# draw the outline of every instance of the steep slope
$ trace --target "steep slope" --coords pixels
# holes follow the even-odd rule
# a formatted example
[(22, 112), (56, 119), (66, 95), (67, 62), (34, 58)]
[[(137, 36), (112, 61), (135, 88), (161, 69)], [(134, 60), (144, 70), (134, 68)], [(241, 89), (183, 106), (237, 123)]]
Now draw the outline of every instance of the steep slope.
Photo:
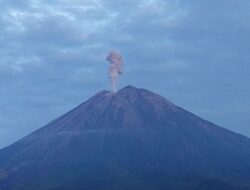
[(114, 94), (107, 91), (100, 92), (76, 108), (31, 134), (8, 147), (0, 151), (0, 189), (9, 190), (27, 190), (31, 189), (42, 190), (55, 190), (86, 189), (90, 190), (101, 189), (167, 189), (212, 189), (250, 189), (250, 140), (247, 138), (212, 124), (173, 104), (161, 96), (147, 90), (128, 86)]

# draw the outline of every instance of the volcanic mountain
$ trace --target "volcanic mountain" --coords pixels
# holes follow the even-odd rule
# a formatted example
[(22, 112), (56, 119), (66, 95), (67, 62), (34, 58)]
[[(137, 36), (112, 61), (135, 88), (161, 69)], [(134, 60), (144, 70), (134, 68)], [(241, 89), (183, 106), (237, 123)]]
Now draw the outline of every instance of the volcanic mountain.
[(147, 90), (129, 86), (122, 89), (116, 94), (107, 91), (101, 91), (85, 102), (66, 114), (4, 149), (0, 150), (0, 190), (7, 190), (167, 190), (206, 190), (210, 189), (217, 190), (245, 190), (250, 189), (250, 139), (220, 127), (193, 114), (173, 104), (163, 97)]

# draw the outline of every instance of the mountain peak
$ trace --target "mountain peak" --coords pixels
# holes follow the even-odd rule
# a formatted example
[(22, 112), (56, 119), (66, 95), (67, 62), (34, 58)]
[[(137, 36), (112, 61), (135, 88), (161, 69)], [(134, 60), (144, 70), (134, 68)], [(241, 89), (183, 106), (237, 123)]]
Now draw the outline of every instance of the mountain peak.
[(128, 99), (133, 98), (134, 98), (140, 95), (143, 89), (140, 89), (130, 85), (128, 86), (127, 86), (123, 88), (116, 93), (116, 97), (117, 96), (123, 97)]
[[(112, 93), (111, 91), (105, 90), (100, 91), (94, 95), (94, 96), (89, 99), (90, 100), (103, 97), (102, 98), (106, 97), (107, 98), (111, 98), (111, 99), (115, 97), (126, 96), (132, 96), (138, 94), (140, 94), (141, 91), (144, 91), (144, 89), (137, 88), (131, 85), (129, 85), (121, 89), (116, 93)], [(150, 92), (149, 90), (148, 92)]]
[(156, 123), (169, 121), (169, 117), (174, 114), (179, 114), (183, 111), (165, 98), (148, 90), (129, 85), (123, 88), (114, 94), (109, 91), (105, 90), (99, 92), (83, 103), (61, 117), (48, 124), (46, 128), (56, 133), (60, 133), (63, 131), (74, 131), (80, 133), (90, 130), (97, 130), (117, 128), (136, 127), (153, 127), (153, 123)]
[[(137, 96), (141, 94), (141, 96), (144, 91), (144, 94), (146, 90), (141, 88), (137, 88), (133, 86), (129, 85), (130, 86), (127, 86), (119, 90), (117, 93), (118, 96), (124, 96), (128, 97), (129, 96)], [(153, 92), (147, 91), (149, 93), (153, 94)]]
[(131, 85), (129, 85), (121, 89), (116, 93), (112, 93), (111, 91), (103, 90), (99, 92), (92, 97), (88, 100), (86, 101), (88, 102), (92, 101), (94, 103), (100, 102), (97, 100), (107, 101), (111, 101), (114, 103), (120, 103), (117, 101), (121, 101), (121, 99), (122, 99), (131, 103), (134, 103), (136, 100), (141, 99), (147, 99), (151, 101), (157, 101), (162, 100), (167, 102), (170, 104), (171, 104), (167, 99), (163, 97), (148, 90), (142, 88), (138, 88)]
[(123, 90), (129, 91), (133, 91), (131, 90), (135, 91), (140, 89), (136, 87), (131, 85), (128, 85), (123, 88), (118, 91), (125, 91)]

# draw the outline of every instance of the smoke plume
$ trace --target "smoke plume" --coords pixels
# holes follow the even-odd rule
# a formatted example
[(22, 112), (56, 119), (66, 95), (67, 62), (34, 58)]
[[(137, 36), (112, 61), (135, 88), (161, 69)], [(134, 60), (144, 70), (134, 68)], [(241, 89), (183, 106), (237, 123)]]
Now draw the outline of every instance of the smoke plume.
[(122, 56), (116, 51), (111, 51), (108, 55), (106, 59), (106, 60), (110, 62), (109, 71), (109, 75), (112, 85), (112, 92), (115, 93), (117, 92), (117, 87), (118, 79), (119, 75), (121, 75), (123, 71), (122, 70), (123, 63)]

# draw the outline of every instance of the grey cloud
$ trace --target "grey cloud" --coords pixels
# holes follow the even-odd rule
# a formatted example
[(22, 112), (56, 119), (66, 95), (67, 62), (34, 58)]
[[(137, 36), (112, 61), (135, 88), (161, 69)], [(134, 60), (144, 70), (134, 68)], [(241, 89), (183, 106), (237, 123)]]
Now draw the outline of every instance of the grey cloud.
[(68, 1), (64, 0), (48, 1), (37, 1), (6, 0), (1, 1), (0, 30), (0, 86), (0, 103), (1, 107), (0, 116), (0, 146), (4, 146), (43, 125), (47, 122), (72, 108), (103, 88), (108, 88), (109, 84), (106, 74), (108, 67), (104, 59), (110, 49), (120, 49), (126, 63), (125, 72), (121, 80), (121, 86), (131, 83), (160, 93), (179, 105), (223, 126), (250, 136), (250, 130), (246, 127), (249, 122), (248, 115), (250, 102), (248, 98), (250, 91), (248, 83), (250, 74), (249, 57), (248, 51), (250, 47), (248, 38), (250, 27), (248, 23), (250, 18), (249, 10), (250, 4), (247, 0), (234, 1), (232, 0), (206, 1), (144, 0), (135, 1), (129, 0), (92, 0), (84, 1), (80, 0)]

